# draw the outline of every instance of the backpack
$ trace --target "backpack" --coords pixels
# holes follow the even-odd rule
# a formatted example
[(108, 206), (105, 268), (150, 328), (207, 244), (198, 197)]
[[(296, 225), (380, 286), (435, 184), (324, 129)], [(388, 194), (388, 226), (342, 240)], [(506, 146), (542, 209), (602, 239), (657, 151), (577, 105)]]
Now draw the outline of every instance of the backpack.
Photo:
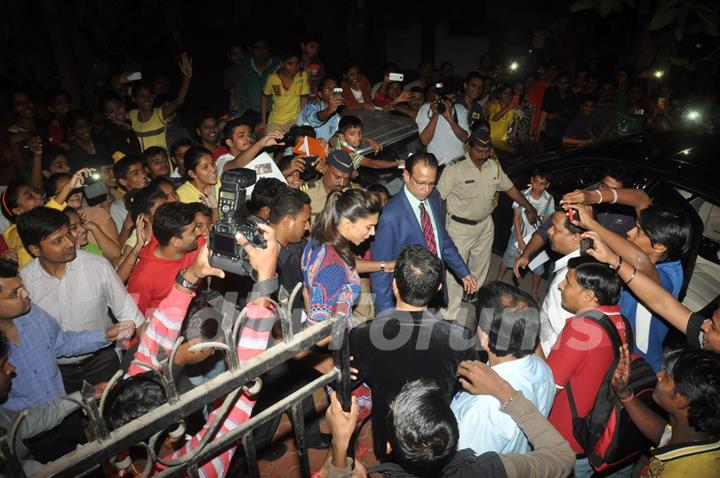
[[(650, 448), (651, 443), (634, 424), (614, 392), (612, 385), (612, 379), (620, 357), (618, 349), (622, 346), (620, 334), (611, 319), (599, 311), (594, 310), (584, 313), (584, 317), (594, 321), (603, 329), (609, 338), (615, 357), (602, 381), (590, 412), (584, 418), (578, 415), (570, 383), (565, 386), (572, 415), (573, 435), (585, 452), (589, 463), (597, 472), (616, 468), (633, 462), (640, 454)], [(651, 408), (655, 408), (652, 395), (657, 379), (653, 370), (644, 359), (636, 354), (631, 354), (631, 373), (628, 385), (635, 395), (635, 400), (641, 400)], [(623, 316), (626, 333), (626, 341), (631, 351), (633, 350), (633, 335), (631, 326)]]

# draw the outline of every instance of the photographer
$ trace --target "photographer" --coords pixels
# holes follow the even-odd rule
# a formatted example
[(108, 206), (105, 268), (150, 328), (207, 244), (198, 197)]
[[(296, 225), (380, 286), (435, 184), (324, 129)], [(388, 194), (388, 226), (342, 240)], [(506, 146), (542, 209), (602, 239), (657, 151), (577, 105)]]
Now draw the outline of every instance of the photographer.
[[(112, 389), (107, 398), (107, 420), (111, 429), (116, 429), (165, 403), (166, 398), (164, 389), (150, 373), (145, 373), (147, 367), (159, 371), (161, 367), (157, 356), (161, 350), (168, 356), (171, 351), (164, 345), (174, 343), (179, 334), (185, 314), (193, 297), (197, 282), (208, 276), (224, 277), (224, 271), (209, 266), (207, 246), (203, 246), (194, 262), (178, 278), (177, 283), (152, 316), (129, 371), (129, 376)], [(238, 243), (243, 244), (251, 265), (257, 272), (257, 281), (248, 299), (248, 321), (241, 331), (237, 349), (238, 359), (241, 365), (265, 350), (270, 336), (270, 330), (275, 319), (274, 314), (262, 304), (262, 298), (272, 292), (277, 286), (275, 271), (279, 250), (274, 231), (267, 226), (259, 225), (267, 242), (266, 248), (257, 248), (249, 244), (244, 237), (238, 235)], [(204, 428), (177, 450), (177, 439), (169, 435), (161, 443), (158, 455), (169, 460), (181, 458), (197, 446), (216, 418), (216, 414), (212, 412)], [(249, 419), (255, 400), (245, 392), (240, 397), (223, 424), (215, 435), (216, 439)], [(225, 476), (236, 449), (232, 448), (199, 466), (200, 476)], [(142, 465), (131, 462), (125, 469), (135, 475), (142, 473)]]
[(451, 161), (464, 155), (463, 145), (467, 141), (469, 134), (468, 113), (466, 108), (461, 104), (455, 104), (456, 92), (443, 92), (442, 83), (437, 83), (431, 96), (432, 100), (421, 107), (415, 119), (420, 133), (420, 140), (427, 148), (427, 152), (432, 153), (436, 156), (440, 165), (444, 166)]

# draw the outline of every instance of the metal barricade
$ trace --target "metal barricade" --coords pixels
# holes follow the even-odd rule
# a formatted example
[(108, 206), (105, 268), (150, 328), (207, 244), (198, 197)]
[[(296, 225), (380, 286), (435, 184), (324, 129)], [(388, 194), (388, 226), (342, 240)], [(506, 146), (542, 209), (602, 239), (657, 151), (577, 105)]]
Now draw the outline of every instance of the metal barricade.
[[(310, 477), (309, 459), (306, 446), (302, 401), (324, 386), (332, 383), (345, 410), (350, 410), (350, 382), (346, 317), (337, 317), (311, 326), (295, 334), (290, 327), (290, 314), (282, 313), (281, 323), (284, 334), (283, 340), (241, 365), (237, 362), (235, 337), (243, 319), (242, 313), (234, 323), (223, 321), (226, 355), (229, 370), (183, 394), (178, 394), (172, 376), (172, 359), (181, 339), (177, 343), (171, 355), (162, 361), (162, 376), (168, 399), (167, 403), (113, 431), (109, 431), (101, 414), (101, 408), (93, 397), (93, 389), (87, 382), (83, 392), (82, 407), (90, 422), (95, 440), (42, 467), (30, 478), (78, 477), (133, 446), (144, 447), (148, 460), (142, 477), (150, 476), (157, 462), (163, 466), (163, 470), (153, 476), (165, 477), (184, 476), (197, 477), (199, 465), (235, 446), (242, 446), (250, 476), (259, 477), (256, 450), (251, 431), (282, 413), (287, 412), (293, 427), (302, 477)], [(335, 363), (334, 368), (271, 406), (234, 429), (219, 437), (216, 433), (230, 412), (243, 389), (249, 382), (327, 337), (331, 337), (330, 348), (333, 352)], [(167, 461), (153, 453), (153, 445), (162, 432), (185, 417), (224, 396), (224, 401), (217, 411), (217, 417), (197, 447), (178, 460)], [(11, 430), (0, 437), (0, 457), (11, 476), (26, 478), (21, 466), (13, 451), (19, 423), (24, 418), (22, 413)]]

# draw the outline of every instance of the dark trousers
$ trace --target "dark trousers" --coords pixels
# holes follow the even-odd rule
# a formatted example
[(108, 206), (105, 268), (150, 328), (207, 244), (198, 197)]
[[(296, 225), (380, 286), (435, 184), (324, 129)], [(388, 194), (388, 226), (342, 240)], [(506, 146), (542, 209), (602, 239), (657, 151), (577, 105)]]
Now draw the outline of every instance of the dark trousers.
[(87, 442), (84, 432), (82, 416), (82, 411), (76, 411), (68, 416), (56, 427), (24, 441), (24, 442), (36, 460), (42, 463), (53, 461), (74, 450), (78, 444), (83, 444)]
[(113, 347), (108, 347), (95, 352), (92, 356), (77, 364), (59, 365), (66, 392), (68, 394), (81, 390), (83, 381), (87, 381), (93, 385), (110, 380), (115, 372), (119, 369), (120, 362), (118, 356)]
[[(253, 411), (253, 417), (286, 396), (310, 382), (309, 375), (312, 371), (307, 370), (308, 366), (300, 362), (291, 360), (278, 365), (263, 376), (263, 386)], [(321, 438), (321, 433), (319, 427), (319, 420), (315, 410), (312, 395), (302, 401), (305, 429), (306, 443), (311, 444), (319, 442)], [(259, 451), (270, 444), (281, 420), (282, 414), (275, 417), (253, 431), (256, 447)]]

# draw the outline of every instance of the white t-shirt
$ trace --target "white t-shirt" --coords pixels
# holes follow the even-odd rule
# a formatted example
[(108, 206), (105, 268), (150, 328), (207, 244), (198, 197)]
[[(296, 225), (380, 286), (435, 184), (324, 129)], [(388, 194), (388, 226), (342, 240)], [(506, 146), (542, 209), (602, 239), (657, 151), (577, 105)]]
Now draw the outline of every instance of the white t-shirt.
[[(539, 199), (535, 199), (530, 193), (532, 188), (528, 188), (521, 192), (532, 206), (534, 206), (539, 216), (537, 221), (541, 223), (543, 219), (553, 213), (555, 208), (554, 198), (546, 191), (544, 191)], [(521, 208), (522, 227), (521, 232), (523, 237), (535, 230), (535, 227), (531, 225), (528, 219), (524, 208), (516, 202), (513, 202), (512, 207), (515, 209)], [(514, 233), (514, 227), (510, 230)]]
[(235, 159), (235, 156), (230, 153), (227, 153), (222, 155), (216, 160), (216, 164), (218, 177), (222, 176), (224, 166), (229, 162)]
[[(427, 152), (432, 153), (435, 155), (440, 165), (446, 164), (453, 160), (465, 156), (464, 143), (458, 139), (447, 119), (441, 116), (437, 122), (433, 137), (427, 147)], [(422, 105), (415, 119), (418, 126), (418, 131), (420, 135), (430, 122), (431, 106), (430, 102)], [(458, 125), (469, 134), (468, 114), (466, 108), (459, 104), (455, 104), (454, 107)]]

